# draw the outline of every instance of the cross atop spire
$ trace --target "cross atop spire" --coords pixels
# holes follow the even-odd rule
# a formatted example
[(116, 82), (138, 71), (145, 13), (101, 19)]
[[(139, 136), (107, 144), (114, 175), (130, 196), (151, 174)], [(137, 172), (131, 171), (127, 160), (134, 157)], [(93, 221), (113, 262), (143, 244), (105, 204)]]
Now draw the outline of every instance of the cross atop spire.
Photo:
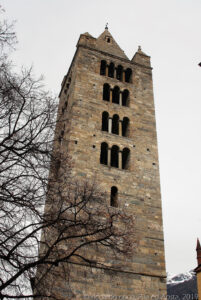
[(107, 21), (105, 28), (107, 31), (108, 29), (108, 23)]

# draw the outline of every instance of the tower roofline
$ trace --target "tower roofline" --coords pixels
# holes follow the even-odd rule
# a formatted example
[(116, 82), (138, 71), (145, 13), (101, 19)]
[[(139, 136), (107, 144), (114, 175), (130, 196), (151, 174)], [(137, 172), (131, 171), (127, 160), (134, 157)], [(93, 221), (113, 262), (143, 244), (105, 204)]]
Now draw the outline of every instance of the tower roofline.
[[(136, 54), (134, 56), (132, 60), (131, 60), (127, 58), (123, 58), (109, 53), (104, 51), (99, 50), (89, 46), (82, 44), (79, 43), (81, 36), (86, 36), (86, 34), (81, 34), (78, 41), (76, 46), (77, 48), (77, 49), (73, 57), (72, 61), (68, 70), (62, 82), (61, 89), (59, 94), (59, 98), (60, 97), (62, 89), (65, 84), (66, 78), (67, 78), (74, 61), (78, 52), (79, 48), (84, 48), (93, 51), (99, 52), (99, 53), (121, 61), (133, 65), (146, 69), (152, 70), (154, 68), (149, 65), (144, 64), (144, 62), (140, 63), (140, 61), (135, 61), (135, 59), (134, 59)], [(139, 55), (145, 56), (150, 59), (150, 56), (147, 55), (142, 53), (139, 53)], [(91, 38), (96, 40), (97, 39), (91, 36)], [(135, 52), (137, 53), (139, 52)]]
[[(84, 45), (77, 45), (78, 49), (80, 47), (88, 49), (94, 51), (98, 52), (107, 56), (109, 56), (115, 59), (118, 59), (122, 61), (123, 62), (130, 63), (128, 64), (139, 66), (143, 68), (150, 69), (151, 69), (152, 71), (153, 67), (143, 64), (137, 62), (132, 59), (133, 60), (123, 58), (109, 53), (101, 50), (95, 49), (91, 47)], [(151, 57), (145, 54), (141, 54), (139, 55), (145, 56), (149, 58)]]
[(115, 58), (117, 58), (132, 63), (137, 63), (137, 64), (151, 68), (150, 60), (150, 56), (144, 53), (139, 45), (138, 50), (137, 52), (136, 52), (131, 60), (126, 56), (124, 52), (119, 46), (107, 28), (100, 34), (99, 38), (95, 38), (88, 33), (89, 32), (80, 35), (77, 45), (77, 47), (82, 45), (83, 46), (87, 47), (87, 49), (98, 51), (103, 54), (109, 55)]
[(83, 44), (83, 43), (91, 46), (96, 49), (104, 51), (111, 54), (116, 54), (116, 56), (129, 60), (125, 53), (124, 52), (120, 47), (111, 34), (108, 29), (106, 29), (97, 37), (99, 38), (95, 38), (87, 32), (83, 34), (80, 35), (78, 42), (78, 44)]
[[(123, 62), (129, 63), (129, 64), (138, 66), (143, 68), (152, 70), (153, 69), (150, 64), (150, 56), (149, 56), (142, 51), (140, 46), (138, 47), (138, 51), (136, 52), (131, 60), (126, 56), (124, 52), (119, 46), (116, 42), (107, 28), (102, 32), (104, 33), (100, 34), (98, 38), (93, 37), (92, 35), (87, 32), (80, 34), (76, 47), (77, 47), (77, 49), (74, 55), (68, 71), (64, 77), (64, 78), (61, 85), (61, 89), (59, 94), (59, 98), (62, 90), (67, 78), (73, 63), (77, 54), (78, 49), (81, 47), (90, 50), (98, 52), (101, 54), (108, 56), (112, 58), (120, 60)], [(113, 51), (107, 51), (108, 49), (107, 48), (99, 47), (101, 43), (108, 43), (105, 41), (105, 37), (110, 37), (113, 41), (112, 50), (115, 50), (113, 49), (114, 47), (119, 50), (114, 55)], [(120, 53), (122, 55), (117, 55)]]

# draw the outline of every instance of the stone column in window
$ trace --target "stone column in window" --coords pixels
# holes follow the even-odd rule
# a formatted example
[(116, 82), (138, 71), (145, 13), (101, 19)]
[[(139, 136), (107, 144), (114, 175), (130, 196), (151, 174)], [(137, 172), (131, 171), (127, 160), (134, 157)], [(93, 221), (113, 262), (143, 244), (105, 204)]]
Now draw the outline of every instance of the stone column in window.
[(110, 89), (110, 95), (109, 102), (112, 102), (113, 89)]
[(122, 74), (122, 79), (124, 83), (125, 81), (125, 71), (123, 69)]
[(122, 120), (119, 120), (119, 135), (122, 136), (122, 128), (123, 124)]
[(118, 165), (121, 170), (122, 168), (122, 151), (119, 151), (118, 154), (119, 164)]
[(107, 64), (106, 66), (106, 72), (105, 73), (108, 78), (109, 69), (109, 66)]
[(119, 105), (122, 106), (122, 98), (123, 96), (121, 91), (120, 90), (119, 99)]
[(107, 151), (108, 158), (107, 156), (108, 166), (111, 166), (111, 148), (108, 148), (108, 153)]
[(108, 131), (110, 133), (112, 133), (112, 118), (109, 118), (109, 122)]
[(114, 78), (116, 78), (116, 74), (117, 72), (116, 68), (114, 68)]

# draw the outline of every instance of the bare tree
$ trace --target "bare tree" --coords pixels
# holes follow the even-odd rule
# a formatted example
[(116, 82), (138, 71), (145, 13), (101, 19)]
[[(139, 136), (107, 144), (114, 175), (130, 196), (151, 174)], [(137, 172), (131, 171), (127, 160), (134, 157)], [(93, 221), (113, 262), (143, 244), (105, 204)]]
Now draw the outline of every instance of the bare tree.
[[(135, 244), (133, 218), (121, 210), (107, 206), (106, 195), (94, 183), (84, 182), (72, 182), (71, 177), (71, 160), (68, 155), (64, 155), (51, 148), (54, 143), (54, 131), (60, 120), (59, 116), (55, 117), (57, 102), (55, 98), (43, 90), (41, 79), (35, 81), (31, 70), (22, 69), (20, 74), (15, 74), (4, 50), (5, 46), (12, 46), (16, 41), (16, 36), (11, 25), (6, 22), (0, 24), (0, 45), (1, 49), (0, 66), (0, 299), (29, 299), (38, 297), (45, 298), (57, 299), (57, 295), (44, 292), (43, 285), (47, 283), (48, 274), (54, 274), (60, 264), (65, 271), (69, 262), (80, 261), (90, 265), (94, 265), (100, 263), (94, 260), (82, 250), (94, 245), (98, 245), (102, 248), (109, 248), (116, 252), (131, 253)], [(30, 288), (30, 279), (34, 283), (34, 294)], [(68, 277), (68, 271), (64, 274)]]

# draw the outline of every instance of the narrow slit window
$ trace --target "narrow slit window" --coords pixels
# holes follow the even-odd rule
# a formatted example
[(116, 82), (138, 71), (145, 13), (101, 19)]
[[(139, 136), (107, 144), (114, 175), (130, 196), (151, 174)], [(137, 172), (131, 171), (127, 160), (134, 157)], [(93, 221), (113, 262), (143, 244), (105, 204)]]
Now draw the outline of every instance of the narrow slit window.
[(111, 41), (111, 37), (110, 36), (106, 36), (105, 39), (107, 43), (110, 43)]
[(116, 186), (112, 186), (111, 189), (110, 202), (110, 206), (117, 207), (118, 207), (118, 188)]

